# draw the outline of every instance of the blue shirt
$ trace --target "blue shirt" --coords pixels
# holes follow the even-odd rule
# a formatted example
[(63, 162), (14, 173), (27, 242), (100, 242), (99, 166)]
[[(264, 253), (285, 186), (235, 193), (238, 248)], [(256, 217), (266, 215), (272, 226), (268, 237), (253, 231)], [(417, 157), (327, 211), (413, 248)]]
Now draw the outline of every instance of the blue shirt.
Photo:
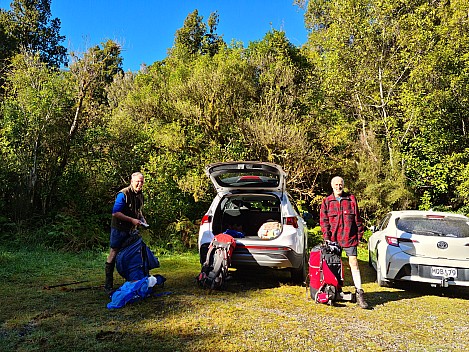
[(112, 210), (112, 214), (116, 213), (117, 212), (122, 212), (126, 203), (125, 200), (125, 195), (121, 192), (117, 194), (115, 202)]

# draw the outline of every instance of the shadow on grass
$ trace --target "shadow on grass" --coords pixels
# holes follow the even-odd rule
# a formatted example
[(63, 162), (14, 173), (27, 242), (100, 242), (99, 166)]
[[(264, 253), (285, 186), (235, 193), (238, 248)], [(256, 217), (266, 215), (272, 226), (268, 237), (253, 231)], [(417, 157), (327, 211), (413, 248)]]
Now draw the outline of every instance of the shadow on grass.
[(243, 268), (237, 269), (231, 272), (231, 276), (226, 285), (226, 290), (233, 293), (260, 289), (269, 289), (278, 287), (292, 283), (290, 273), (288, 270), (282, 270), (260, 267), (258, 268)]
[[(375, 291), (366, 291), (366, 298), (371, 307), (395, 301), (427, 296), (432, 296), (454, 298), (469, 300), (469, 287), (451, 286), (446, 288), (440, 287), (433, 287), (429, 284), (425, 283), (411, 282), (394, 282), (390, 284), (388, 288), (381, 288)], [(359, 260), (359, 265), (363, 284), (371, 284), (376, 283), (376, 271), (369, 265), (368, 260)], [(342, 257), (345, 285), (352, 285), (352, 279), (350, 269), (348, 265), (348, 258)]]

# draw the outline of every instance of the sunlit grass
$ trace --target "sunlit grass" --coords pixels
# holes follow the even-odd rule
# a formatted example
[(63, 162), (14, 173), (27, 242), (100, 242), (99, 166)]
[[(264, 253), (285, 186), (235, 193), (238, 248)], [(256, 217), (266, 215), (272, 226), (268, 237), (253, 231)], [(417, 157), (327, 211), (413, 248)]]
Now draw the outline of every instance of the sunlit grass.
[[(366, 250), (360, 249), (359, 256), (365, 291), (373, 310), (363, 310), (351, 303), (343, 303), (335, 307), (313, 303), (307, 294), (306, 287), (291, 285), (288, 272), (270, 271), (232, 271), (233, 279), (228, 282), (226, 290), (209, 293), (196, 285), (195, 278), (200, 268), (197, 256), (190, 254), (159, 257), (162, 267), (151, 272), (161, 274), (167, 278), (166, 286), (158, 291), (170, 293), (160, 297), (152, 297), (117, 310), (110, 311), (105, 308), (109, 300), (100, 288), (77, 290), (72, 289), (99, 286), (103, 281), (106, 252), (87, 252), (75, 254), (51, 252), (43, 249), (10, 249), (0, 246), (0, 289), (2, 300), (0, 308), (0, 351), (35, 351), (39, 350), (62, 351), (124, 351), (141, 350), (168, 351), (352, 351), (422, 351), (464, 350), (469, 330), (469, 316), (467, 312), (467, 290), (435, 290), (427, 287), (410, 289), (380, 288), (374, 282), (374, 271), (368, 267)], [(345, 289), (352, 291), (351, 278), (344, 257)], [(47, 289), (43, 286), (76, 281), (88, 280), (84, 283)], [(116, 273), (117, 284), (123, 283)]]

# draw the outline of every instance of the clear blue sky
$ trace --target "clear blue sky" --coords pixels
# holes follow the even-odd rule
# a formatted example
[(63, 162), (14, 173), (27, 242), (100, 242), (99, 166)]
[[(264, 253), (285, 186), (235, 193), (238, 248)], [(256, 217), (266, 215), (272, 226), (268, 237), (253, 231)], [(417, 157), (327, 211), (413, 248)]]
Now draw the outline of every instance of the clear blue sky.
[[(52, 0), (51, 5), (52, 18), (59, 18), (61, 22), (61, 35), (66, 35), (66, 40), (62, 44), (70, 50), (82, 53), (90, 47), (112, 39), (122, 45), (123, 66), (124, 70), (138, 71), (142, 63), (149, 65), (166, 57), (168, 48), (172, 48), (176, 31), (181, 28), (187, 15), (197, 9), (205, 24), (211, 12), (219, 11), (219, 23), (217, 31), (229, 45), (234, 40), (243, 42), (246, 47), (250, 41), (261, 40), (270, 29), (283, 30), (293, 45), (300, 46), (306, 42), (307, 34), (304, 24), (304, 11), (294, 4), (292, 0), (195, 0), (191, 1), (143, 0)], [(2, 8), (9, 9), (9, 2), (1, 0)]]

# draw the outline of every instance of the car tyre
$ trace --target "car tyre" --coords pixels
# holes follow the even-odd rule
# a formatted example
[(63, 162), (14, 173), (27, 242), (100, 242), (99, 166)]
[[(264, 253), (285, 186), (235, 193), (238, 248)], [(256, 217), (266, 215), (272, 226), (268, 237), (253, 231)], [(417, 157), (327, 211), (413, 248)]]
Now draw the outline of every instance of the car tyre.
[(379, 263), (379, 258), (377, 254), (376, 261), (376, 280), (377, 284), (381, 287), (389, 287), (389, 282), (383, 277), (381, 267)]
[(304, 254), (303, 259), (303, 260), (299, 268), (291, 268), (290, 271), (291, 275), (291, 279), (294, 284), (301, 285), (305, 284), (306, 277), (307, 273), (306, 270), (308, 266), (307, 265), (307, 258)]

